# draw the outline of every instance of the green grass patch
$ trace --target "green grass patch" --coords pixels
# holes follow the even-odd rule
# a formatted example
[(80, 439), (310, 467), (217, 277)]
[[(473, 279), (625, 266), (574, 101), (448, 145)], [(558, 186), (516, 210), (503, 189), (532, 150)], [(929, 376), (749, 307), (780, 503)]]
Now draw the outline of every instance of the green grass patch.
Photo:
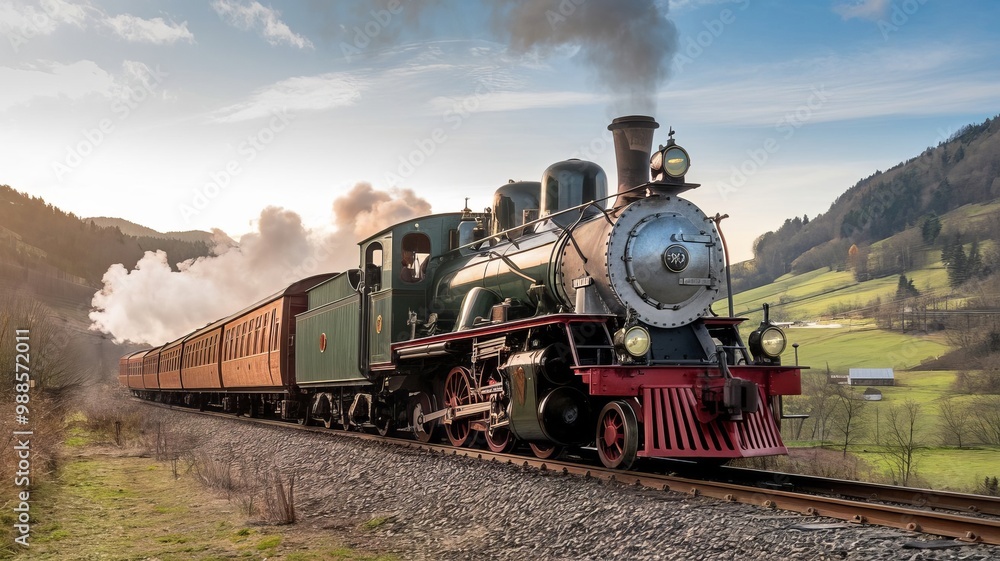
[[(922, 362), (945, 354), (949, 351), (949, 346), (934, 336), (922, 336), (881, 330), (868, 326), (859, 328), (846, 326), (839, 328), (800, 328), (792, 327), (785, 329), (790, 344), (798, 343), (799, 364), (825, 371), (828, 364), (832, 371), (846, 374), (851, 367), (893, 368), (898, 371), (917, 366)], [(787, 364), (793, 362), (792, 354), (787, 351), (784, 360)]]
[(100, 441), (100, 435), (86, 427), (85, 419), (81, 420), (74, 417), (71, 417), (67, 425), (66, 436), (64, 443), (67, 447), (79, 447), (98, 442)]
[[(911, 481), (911, 485), (958, 491), (974, 491), (985, 477), (1000, 477), (1000, 447), (977, 447), (960, 449), (951, 447), (929, 447), (918, 449), (915, 453), (915, 480)], [(889, 472), (889, 465), (883, 455), (879, 453), (875, 447), (865, 447), (860, 450), (856, 449), (852, 451), (869, 462), (879, 470)]]
[(282, 540), (281, 536), (273, 535), (269, 535), (271, 536), (266, 536), (262, 539), (256, 544), (256, 548), (258, 551), (262, 551), (270, 549), (275, 549), (280, 545)]
[[(75, 456), (67, 459), (56, 478), (31, 491), (33, 519), (30, 550), (13, 549), (15, 556), (44, 561), (62, 561), (104, 559), (127, 560), (158, 559), (162, 561), (177, 561), (193, 559), (281, 559), (296, 553), (299, 560), (344, 559), (382, 560), (389, 559), (343, 547), (339, 539), (327, 533), (292, 525), (270, 530), (268, 535), (254, 539), (255, 530), (248, 528), (238, 506), (204, 488), (188, 475), (175, 480), (168, 469), (149, 469), (154, 460), (147, 458), (102, 456), (98, 457)], [(327, 555), (332, 551), (343, 551), (340, 556)]]
[(379, 516), (371, 519), (362, 524), (362, 528), (367, 531), (373, 531), (389, 522), (393, 518), (390, 516)]

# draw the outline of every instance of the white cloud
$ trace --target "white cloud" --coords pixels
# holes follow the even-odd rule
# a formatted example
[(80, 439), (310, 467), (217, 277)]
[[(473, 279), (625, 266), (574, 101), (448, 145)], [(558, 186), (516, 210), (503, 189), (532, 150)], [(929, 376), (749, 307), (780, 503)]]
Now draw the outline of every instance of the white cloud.
[(994, 107), (1000, 91), (995, 75), (981, 70), (965, 70), (967, 62), (979, 52), (990, 52), (991, 46), (962, 49), (945, 45), (928, 45), (919, 52), (904, 50), (867, 51), (788, 61), (773, 64), (719, 69), (714, 76), (705, 76), (696, 88), (684, 88), (677, 85), (663, 92), (658, 99), (676, 107), (684, 107), (685, 114), (697, 122), (741, 126), (768, 126), (794, 115), (797, 122), (818, 123), (897, 115), (936, 115)]
[(833, 7), (833, 11), (839, 15), (845, 20), (856, 18), (865, 19), (876, 21), (885, 17), (891, 4), (890, 0), (859, 0), (854, 2), (837, 4)]
[(277, 111), (286, 111), (294, 114), (301, 111), (319, 111), (353, 105), (369, 85), (366, 80), (344, 73), (328, 73), (315, 76), (305, 76), (289, 78), (257, 90), (248, 99), (217, 111), (212, 120), (218, 122), (235, 122), (270, 116)]
[(158, 44), (170, 44), (184, 40), (190, 43), (194, 42), (194, 36), (187, 28), (187, 21), (179, 24), (168, 22), (158, 17), (149, 20), (126, 14), (105, 18), (104, 23), (118, 35), (129, 42)]
[(130, 42), (158, 44), (172, 44), (178, 41), (194, 42), (194, 36), (187, 28), (187, 21), (180, 23), (168, 22), (161, 18), (145, 19), (129, 14), (110, 16), (100, 9), (86, 4), (78, 4), (62, 0), (42, 0), (40, 9), (30, 5), (17, 5), (7, 2), (0, 4), (0, 32), (7, 34), (15, 48), (23, 42), (40, 35), (50, 35), (63, 25), (73, 25), (82, 29), (95, 22), (110, 29), (118, 36)]
[(7, 85), (0, 89), (0, 111), (29, 102), (36, 98), (63, 98), (71, 100), (77, 100), (90, 95), (109, 97), (113, 95), (115, 80), (113, 76), (101, 68), (94, 61), (85, 60), (66, 65), (55, 62), (45, 61), (19, 68), (0, 67), (0, 82)]
[(12, 38), (16, 37), (26, 40), (38, 35), (49, 35), (64, 24), (74, 25), (80, 28), (84, 28), (88, 17), (88, 11), (93, 9), (88, 6), (67, 2), (63, 0), (48, 0), (43, 2), (40, 8), (30, 5), (19, 5), (12, 2), (5, 2), (0, 5), (0, 31)]
[(29, 103), (35, 100), (49, 98), (76, 101), (92, 96), (109, 100), (127, 98), (140, 89), (148, 92), (156, 90), (166, 74), (150, 67), (140, 62), (125, 60), (120, 73), (108, 72), (91, 60), (81, 60), (68, 65), (52, 61), (42, 61), (17, 67), (0, 67), (0, 82), (9, 86), (0, 89), (0, 112)]
[(46, 0), (42, 2), (42, 6), (46, 13), (51, 16), (54, 20), (64, 23), (72, 24), (82, 28), (88, 16), (88, 12), (96, 10), (86, 3), (78, 4), (61, 0)]
[(312, 42), (302, 36), (295, 33), (280, 19), (280, 12), (265, 6), (256, 1), (245, 3), (241, 0), (215, 0), (212, 4), (213, 9), (230, 25), (245, 31), (256, 29), (261, 36), (273, 46), (284, 43), (302, 49), (314, 49)]

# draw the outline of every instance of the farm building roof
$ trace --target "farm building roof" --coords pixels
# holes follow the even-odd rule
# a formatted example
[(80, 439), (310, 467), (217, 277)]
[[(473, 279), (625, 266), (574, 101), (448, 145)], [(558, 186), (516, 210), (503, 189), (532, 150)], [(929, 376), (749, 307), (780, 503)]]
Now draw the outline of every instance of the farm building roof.
[(894, 379), (894, 372), (892, 368), (851, 368), (849, 371), (849, 379)]

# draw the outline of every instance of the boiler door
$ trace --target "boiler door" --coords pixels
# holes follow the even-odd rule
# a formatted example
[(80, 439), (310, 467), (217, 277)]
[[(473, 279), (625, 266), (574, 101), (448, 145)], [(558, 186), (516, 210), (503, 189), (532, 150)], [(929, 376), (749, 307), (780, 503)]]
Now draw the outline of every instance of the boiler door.
[[(645, 199), (629, 208), (616, 225), (609, 244), (609, 266), (613, 287), (621, 302), (635, 310), (640, 320), (655, 326), (672, 327), (688, 324), (706, 313), (719, 294), (724, 267), (721, 242), (714, 224), (692, 203), (676, 197), (658, 199)], [(611, 251), (621, 252), (617, 257)]]

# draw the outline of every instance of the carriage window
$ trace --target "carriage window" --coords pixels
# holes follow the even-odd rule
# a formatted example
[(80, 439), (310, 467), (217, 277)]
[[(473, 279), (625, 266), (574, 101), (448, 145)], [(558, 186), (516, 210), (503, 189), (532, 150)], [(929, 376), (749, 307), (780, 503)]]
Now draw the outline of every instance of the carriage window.
[(401, 243), (401, 262), (400, 279), (409, 283), (420, 282), (426, 275), (426, 270), (430, 254), (430, 241), (427, 235), (422, 233), (409, 233), (404, 236)]

